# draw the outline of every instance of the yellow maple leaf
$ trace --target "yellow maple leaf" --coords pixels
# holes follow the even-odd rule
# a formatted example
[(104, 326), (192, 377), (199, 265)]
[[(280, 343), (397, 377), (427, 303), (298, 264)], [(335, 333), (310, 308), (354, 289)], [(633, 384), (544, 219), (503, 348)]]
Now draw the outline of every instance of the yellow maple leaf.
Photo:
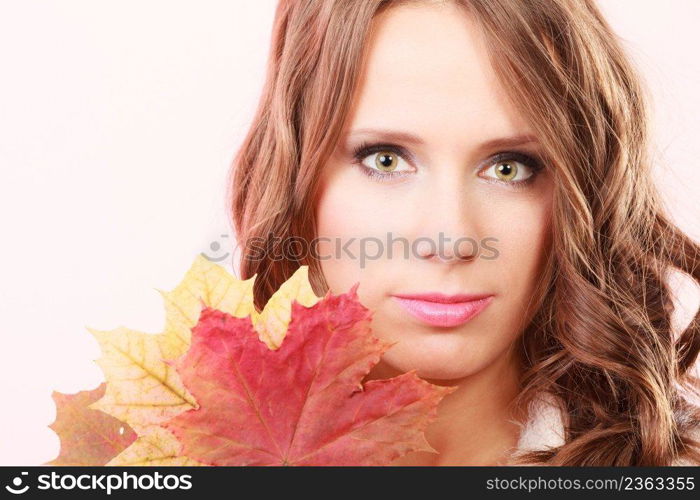
[(296, 300), (306, 307), (314, 305), (319, 299), (315, 296), (308, 280), (308, 266), (302, 266), (272, 296), (261, 312), (255, 311), (253, 289), (255, 276), (247, 280), (240, 280), (231, 275), (222, 267), (198, 254), (194, 262), (179, 285), (171, 291), (158, 290), (164, 299), (166, 314), (165, 328), (162, 333), (154, 334), (141, 332), (122, 327), (109, 331), (89, 330), (98, 341), (102, 355), (97, 361), (105, 376), (107, 384), (104, 396), (88, 407), (103, 411), (130, 425), (140, 437), (107, 465), (197, 465), (193, 460), (177, 455), (180, 445), (174, 435), (158, 425), (163, 422), (185, 411), (198, 407), (194, 397), (187, 391), (174, 368), (168, 363), (186, 352), (190, 343), (191, 329), (197, 322), (203, 306), (211, 307), (240, 318), (250, 316), (261, 340), (272, 349), (278, 348), (285, 336), (290, 319), (292, 301)]
[(139, 436), (135, 442), (105, 465), (110, 466), (198, 466), (203, 465), (198, 462), (185, 456), (180, 455), (179, 451), (181, 446), (179, 442), (170, 431), (158, 426), (151, 426), (143, 435)]
[(285, 336), (290, 319), (292, 301), (296, 300), (305, 307), (310, 307), (317, 303), (319, 299), (313, 292), (308, 279), (308, 266), (302, 266), (286, 281), (279, 288), (270, 298), (261, 313), (254, 312), (252, 316), (252, 322), (259, 334), (261, 339), (267, 344), (270, 349), (275, 349), (279, 348)]

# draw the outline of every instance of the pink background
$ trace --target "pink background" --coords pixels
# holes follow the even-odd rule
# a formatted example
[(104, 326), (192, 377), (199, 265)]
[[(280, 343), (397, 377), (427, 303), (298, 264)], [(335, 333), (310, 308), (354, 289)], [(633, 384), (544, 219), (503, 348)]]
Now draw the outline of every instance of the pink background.
[[(2, 342), (0, 369), (0, 464), (39, 464), (56, 457), (59, 440), (48, 427), (56, 415), (50, 391), (72, 392), (96, 387), (103, 377), (93, 360), (100, 356), (97, 344), (85, 328), (111, 329), (121, 325), (155, 334), (163, 328), (164, 310), (156, 289), (173, 289), (200, 251), (218, 257), (231, 250), (232, 233), (228, 225), (223, 194), (228, 164), (249, 123), (261, 88), (275, 0), (147, 1), (25, 0), (0, 3), (0, 212), (3, 234), (0, 264), (0, 310)], [(654, 92), (658, 159), (657, 176), (677, 221), (696, 239), (700, 239), (698, 162), (700, 123), (700, 61), (696, 53), (700, 1), (605, 0), (600, 3)], [(682, 279), (677, 284), (682, 308), (677, 324), (684, 325), (698, 304), (698, 290)], [(209, 248), (213, 241), (223, 245), (217, 253)]]

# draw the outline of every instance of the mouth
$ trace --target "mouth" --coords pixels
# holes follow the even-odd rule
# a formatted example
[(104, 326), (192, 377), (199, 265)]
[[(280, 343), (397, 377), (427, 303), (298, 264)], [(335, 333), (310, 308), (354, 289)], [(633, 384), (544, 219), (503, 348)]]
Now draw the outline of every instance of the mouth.
[(494, 296), (490, 294), (475, 295), (471, 294), (446, 295), (438, 293), (429, 293), (425, 294), (395, 294), (391, 296), (407, 312), (419, 320), (431, 326), (452, 327), (464, 324), (484, 310), (491, 302)]

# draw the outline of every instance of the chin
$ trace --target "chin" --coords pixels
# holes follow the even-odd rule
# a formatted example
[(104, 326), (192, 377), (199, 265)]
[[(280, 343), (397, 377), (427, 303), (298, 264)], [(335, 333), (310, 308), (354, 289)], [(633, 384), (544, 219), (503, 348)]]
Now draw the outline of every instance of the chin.
[(490, 364), (489, 359), (474, 359), (473, 355), (466, 354), (459, 350), (448, 350), (423, 346), (401, 346), (397, 344), (384, 353), (381, 361), (390, 369), (388, 371), (404, 373), (416, 369), (419, 377), (425, 379), (449, 381), (462, 379), (477, 373)]

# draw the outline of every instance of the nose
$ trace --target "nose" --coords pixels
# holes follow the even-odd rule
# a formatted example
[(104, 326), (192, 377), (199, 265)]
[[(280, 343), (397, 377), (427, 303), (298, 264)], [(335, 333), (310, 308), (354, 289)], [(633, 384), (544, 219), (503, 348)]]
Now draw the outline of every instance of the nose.
[(416, 241), (417, 256), (422, 259), (446, 262), (474, 261), (479, 252), (478, 217), (476, 207), (472, 206), (474, 200), (470, 200), (463, 168), (455, 168), (444, 169), (451, 174), (436, 175), (424, 193), (424, 209), (419, 219), (419, 241)]
[[(464, 236), (452, 237), (442, 232), (437, 239), (430, 238), (422, 238), (416, 245), (416, 251), (419, 258), (426, 260), (430, 260), (446, 262), (472, 261), (478, 256), (478, 242), (475, 238)], [(433, 240), (428, 242), (427, 239)]]

